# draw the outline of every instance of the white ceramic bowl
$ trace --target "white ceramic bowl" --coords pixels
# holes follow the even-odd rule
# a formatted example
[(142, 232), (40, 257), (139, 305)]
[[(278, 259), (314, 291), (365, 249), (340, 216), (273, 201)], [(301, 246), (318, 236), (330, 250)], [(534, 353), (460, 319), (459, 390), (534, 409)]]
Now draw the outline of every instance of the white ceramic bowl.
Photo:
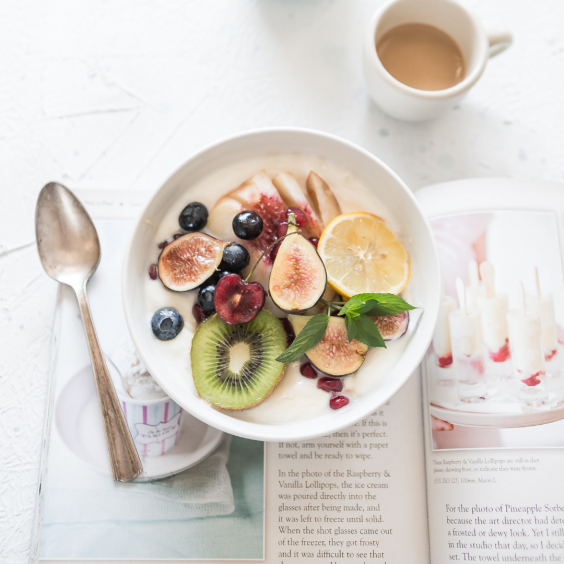
[[(122, 279), (122, 291), (126, 320), (138, 351), (148, 369), (166, 393), (190, 413), (207, 424), (231, 434), (263, 441), (302, 440), (326, 435), (349, 426), (372, 413), (394, 395), (418, 367), (430, 343), (438, 314), (441, 291), (441, 279), (438, 257), (430, 227), (411, 192), (394, 172), (370, 153), (340, 138), (316, 131), (288, 128), (278, 128), (244, 133), (219, 142), (190, 157), (155, 193), (139, 219), (126, 254)], [(310, 420), (280, 424), (260, 424), (239, 420), (215, 409), (197, 396), (189, 373), (184, 370), (177, 373), (167, 364), (147, 323), (144, 305), (142, 281), (147, 277), (147, 251), (154, 246), (154, 225), (158, 225), (173, 203), (190, 191), (189, 187), (221, 167), (254, 157), (267, 157), (279, 154), (299, 154), (324, 158), (350, 171), (376, 194), (401, 225), (404, 243), (409, 251), (412, 263), (411, 300), (425, 311), (403, 354), (393, 368), (379, 384), (348, 407)], [(192, 198), (199, 199), (196, 192)]]

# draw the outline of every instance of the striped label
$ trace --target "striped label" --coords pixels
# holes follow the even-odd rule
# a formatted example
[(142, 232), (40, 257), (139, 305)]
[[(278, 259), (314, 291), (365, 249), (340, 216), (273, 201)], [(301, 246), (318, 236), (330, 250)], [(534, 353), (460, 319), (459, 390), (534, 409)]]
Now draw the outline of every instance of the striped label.
[(123, 410), (129, 427), (140, 454), (151, 457), (164, 454), (174, 446), (177, 442), (181, 424), (182, 409), (170, 399), (157, 405), (145, 406), (122, 402)]

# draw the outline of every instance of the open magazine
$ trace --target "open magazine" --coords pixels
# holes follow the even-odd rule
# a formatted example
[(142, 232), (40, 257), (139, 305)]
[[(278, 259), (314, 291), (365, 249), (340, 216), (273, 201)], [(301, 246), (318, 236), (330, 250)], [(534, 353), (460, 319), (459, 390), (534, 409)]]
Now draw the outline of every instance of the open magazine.
[(561, 186), (508, 180), (483, 179), (436, 185), (417, 193), (436, 237), (443, 271), (445, 294), (436, 333), (422, 367), (392, 400), (352, 427), (323, 438), (300, 442), (262, 443), (225, 435), (194, 419), (168, 397), (157, 396), (148, 402), (127, 400), (119, 379), (138, 363), (121, 308), (121, 260), (144, 198), (134, 193), (78, 192), (95, 221), (102, 245), (102, 263), (88, 287), (100, 342), (129, 422), (143, 445), (145, 475), (136, 483), (118, 484), (111, 477), (85, 341), (74, 296), (62, 288), (59, 299), (50, 447), (42, 487), (44, 503), (39, 560), (49, 562), (263, 561), (272, 564), (305, 563), (345, 563), (564, 562), (564, 361), (563, 191)]

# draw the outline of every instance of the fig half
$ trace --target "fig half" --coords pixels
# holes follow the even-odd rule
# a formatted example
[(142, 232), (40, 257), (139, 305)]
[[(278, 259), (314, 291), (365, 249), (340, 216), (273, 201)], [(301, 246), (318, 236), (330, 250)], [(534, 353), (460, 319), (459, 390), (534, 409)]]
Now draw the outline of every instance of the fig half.
[[(344, 377), (357, 371), (364, 361), (368, 346), (354, 339), (349, 343), (344, 317), (330, 317), (328, 326), (322, 339), (315, 347), (306, 352), (306, 355), (315, 368), (327, 375), (335, 377)], [(311, 318), (307, 316), (288, 315), (288, 317), (297, 336)]]
[(404, 335), (407, 331), (409, 323), (409, 315), (408, 311), (397, 314), (386, 316), (371, 317), (379, 331), (385, 341), (393, 341), (398, 339)]
[(304, 237), (298, 233), (294, 214), (290, 213), (287, 235), (281, 244), (272, 267), (269, 280), (269, 294), (275, 305), (284, 311), (291, 312), (300, 312), (311, 308), (318, 303), (325, 291), (327, 280), (325, 267), (314, 246)]
[(158, 263), (158, 275), (162, 282), (168, 289), (179, 292), (189, 291), (197, 287), (214, 273), (221, 262), (224, 248), (229, 244), (201, 232), (195, 232), (180, 237), (165, 247), (160, 255)]

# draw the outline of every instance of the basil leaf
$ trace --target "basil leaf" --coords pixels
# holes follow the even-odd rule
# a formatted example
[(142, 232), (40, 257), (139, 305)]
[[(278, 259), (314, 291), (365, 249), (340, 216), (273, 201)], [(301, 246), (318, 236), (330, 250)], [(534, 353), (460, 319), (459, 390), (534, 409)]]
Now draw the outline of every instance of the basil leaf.
[(387, 348), (385, 343), (378, 329), (372, 320), (365, 316), (360, 316), (355, 318), (350, 318), (349, 324), (354, 325), (355, 338), (359, 341), (371, 347), (380, 347)]
[(299, 360), (306, 352), (314, 347), (320, 342), (324, 335), (328, 325), (330, 317), (326, 314), (318, 314), (310, 319), (304, 327), (299, 333), (290, 347), (286, 351), (276, 358), (277, 362), (287, 363)]
[(364, 306), (364, 302), (357, 297), (358, 296), (354, 296), (349, 299), (349, 301), (344, 304), (340, 311), (338, 315), (345, 315), (356, 311), (360, 309)]
[(361, 312), (366, 315), (373, 316), (383, 316), (392, 315), (415, 309), (414, 307), (401, 300), (401, 302), (383, 303), (370, 300), (365, 305)]
[(354, 312), (358, 314), (362, 314), (376, 316), (392, 315), (406, 311), (416, 309), (405, 301), (400, 297), (393, 294), (385, 293), (380, 294), (372, 293), (359, 294), (354, 296), (344, 305), (339, 314), (344, 315)]
[(356, 338), (357, 333), (355, 321), (356, 317), (354, 317), (351, 315), (347, 315), (345, 318), (345, 323), (347, 330), (348, 338), (349, 342)]

